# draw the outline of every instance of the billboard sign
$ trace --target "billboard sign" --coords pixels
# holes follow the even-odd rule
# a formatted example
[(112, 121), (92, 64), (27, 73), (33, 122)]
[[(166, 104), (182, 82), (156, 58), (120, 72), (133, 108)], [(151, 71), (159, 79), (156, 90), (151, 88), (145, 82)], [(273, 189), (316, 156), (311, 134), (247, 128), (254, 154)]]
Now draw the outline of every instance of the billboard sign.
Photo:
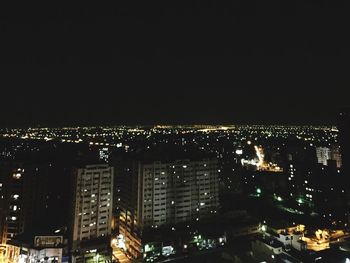
[(45, 248), (50, 247), (61, 247), (63, 243), (63, 236), (35, 236), (34, 241), (34, 246), (37, 247)]

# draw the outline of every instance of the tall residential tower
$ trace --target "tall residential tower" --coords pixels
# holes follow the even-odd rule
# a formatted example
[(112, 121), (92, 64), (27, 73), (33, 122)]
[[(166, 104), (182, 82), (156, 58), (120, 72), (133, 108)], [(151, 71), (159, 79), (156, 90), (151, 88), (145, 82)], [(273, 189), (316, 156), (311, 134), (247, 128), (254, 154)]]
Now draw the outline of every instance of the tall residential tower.
[(219, 200), (218, 163), (216, 159), (197, 158), (196, 160), (183, 159), (163, 158), (163, 160), (133, 159), (118, 163), (119, 167), (116, 172), (116, 193), (117, 207), (120, 211), (119, 224), (119, 232), (125, 240), (125, 246), (129, 253), (135, 257), (139, 257), (142, 252), (142, 234), (145, 229), (156, 229), (160, 227), (166, 227), (175, 228), (176, 224), (187, 222), (188, 223), (200, 221), (202, 218), (216, 214), (219, 204)]
[(101, 237), (105, 237), (111, 234), (112, 207), (113, 193), (113, 181), (114, 169), (105, 164), (100, 164), (96, 165), (87, 165), (82, 168), (77, 169), (75, 175), (76, 180), (75, 189), (73, 197), (74, 206), (73, 211), (74, 220), (73, 225), (73, 248), (78, 247), (80, 242), (83, 241)]

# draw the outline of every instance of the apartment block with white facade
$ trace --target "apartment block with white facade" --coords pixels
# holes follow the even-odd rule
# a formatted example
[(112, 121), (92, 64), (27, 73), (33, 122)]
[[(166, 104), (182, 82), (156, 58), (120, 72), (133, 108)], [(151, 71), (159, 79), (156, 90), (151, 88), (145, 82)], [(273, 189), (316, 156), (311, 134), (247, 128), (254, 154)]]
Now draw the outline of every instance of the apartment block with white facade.
[(318, 163), (325, 165), (327, 165), (327, 161), (331, 159), (331, 152), (329, 148), (325, 147), (316, 147), (316, 154)]
[(139, 171), (139, 177), (141, 180), (139, 190), (138, 221), (145, 227), (156, 227), (167, 224), (175, 224), (194, 220), (198, 221), (202, 217), (217, 212), (218, 202), (218, 172), (216, 160), (203, 160), (199, 161), (180, 160), (168, 163), (154, 162), (150, 164), (144, 164)]
[(116, 194), (115, 198), (116, 202), (116, 206), (120, 212), (119, 217), (119, 232), (125, 239), (125, 244), (128, 252), (136, 258), (141, 255), (142, 235), (145, 229), (155, 229), (161, 227), (175, 228), (176, 224), (186, 222), (190, 223), (199, 221), (203, 218), (211, 215), (215, 215), (219, 206), (219, 191), (218, 164), (217, 159), (199, 158), (195, 160), (171, 158), (150, 159), (138, 159), (139, 156), (132, 156), (125, 160), (117, 162), (116, 167)]
[(76, 182), (73, 201), (74, 201), (74, 213), (73, 236), (73, 244), (82, 241), (107, 236), (111, 234), (112, 209), (113, 191), (113, 184), (114, 168), (104, 164), (99, 164), (97, 165), (87, 165), (76, 170)]

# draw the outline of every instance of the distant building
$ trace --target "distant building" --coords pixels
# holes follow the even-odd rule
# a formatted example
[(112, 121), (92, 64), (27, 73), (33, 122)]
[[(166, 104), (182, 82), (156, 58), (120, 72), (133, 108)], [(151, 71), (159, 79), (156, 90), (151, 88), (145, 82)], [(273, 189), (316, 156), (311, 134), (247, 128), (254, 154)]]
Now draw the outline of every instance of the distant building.
[(329, 148), (325, 147), (316, 147), (316, 151), (317, 161), (319, 164), (327, 165), (327, 161), (331, 159), (331, 150)]
[(340, 147), (337, 145), (332, 145), (330, 148), (326, 147), (316, 147), (316, 151), (317, 161), (318, 163), (326, 166), (328, 165), (330, 160), (335, 161), (336, 167), (339, 168), (342, 166), (342, 160), (341, 156)]
[[(325, 222), (342, 221), (346, 218), (346, 206), (345, 202), (346, 198), (346, 189), (342, 179), (341, 170), (336, 167), (336, 162), (328, 159), (326, 167), (325, 165), (316, 163), (310, 164), (301, 162), (297, 163), (290, 163), (286, 169), (287, 173), (287, 190), (283, 196), (283, 192), (279, 193), (283, 199), (289, 200), (292, 204), (288, 206), (298, 211), (303, 212), (308, 211), (320, 215)], [(265, 192), (263, 188), (261, 192)]]
[(110, 149), (107, 147), (102, 147), (104, 148), (100, 148), (99, 151), (99, 158), (107, 163), (108, 163), (110, 153)]
[(349, 138), (350, 132), (350, 108), (345, 108), (340, 111), (339, 116), (338, 124), (339, 134), (339, 140), (341, 149), (342, 161), (342, 179), (344, 187), (344, 189), (346, 189), (348, 212), (348, 222), (350, 222), (350, 194), (349, 192), (350, 182), (349, 178), (350, 174), (350, 136)]
[(331, 147), (331, 151), (330, 155), (331, 159), (332, 160), (336, 162), (336, 166), (338, 169), (342, 167), (342, 161), (341, 150), (340, 146), (336, 145)]
[(350, 136), (349, 138), (350, 130), (350, 108), (346, 108), (341, 110), (339, 114), (339, 120), (338, 124), (339, 132), (339, 139), (341, 150), (342, 157), (343, 171), (343, 172), (347, 178), (350, 171)]
[(117, 186), (117, 196), (118, 208), (120, 212), (119, 232), (125, 239), (126, 250), (135, 257), (141, 256), (142, 238), (142, 232), (144, 228), (152, 228), (156, 229), (162, 226), (174, 227), (176, 224), (184, 222), (198, 221), (211, 214), (216, 214), (219, 205), (218, 182), (218, 165), (216, 159), (202, 159), (197, 161), (185, 160), (177, 160), (155, 161), (148, 162), (142, 161), (131, 161), (123, 165), (116, 174)]

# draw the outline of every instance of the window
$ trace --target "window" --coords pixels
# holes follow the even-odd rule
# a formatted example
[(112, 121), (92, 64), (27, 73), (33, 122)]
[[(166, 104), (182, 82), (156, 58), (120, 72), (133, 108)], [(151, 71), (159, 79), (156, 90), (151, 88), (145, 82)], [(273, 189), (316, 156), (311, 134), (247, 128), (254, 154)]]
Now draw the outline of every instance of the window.
[(21, 177), (22, 176), (21, 173), (16, 172), (16, 173), (13, 174), (13, 179), (19, 180)]

